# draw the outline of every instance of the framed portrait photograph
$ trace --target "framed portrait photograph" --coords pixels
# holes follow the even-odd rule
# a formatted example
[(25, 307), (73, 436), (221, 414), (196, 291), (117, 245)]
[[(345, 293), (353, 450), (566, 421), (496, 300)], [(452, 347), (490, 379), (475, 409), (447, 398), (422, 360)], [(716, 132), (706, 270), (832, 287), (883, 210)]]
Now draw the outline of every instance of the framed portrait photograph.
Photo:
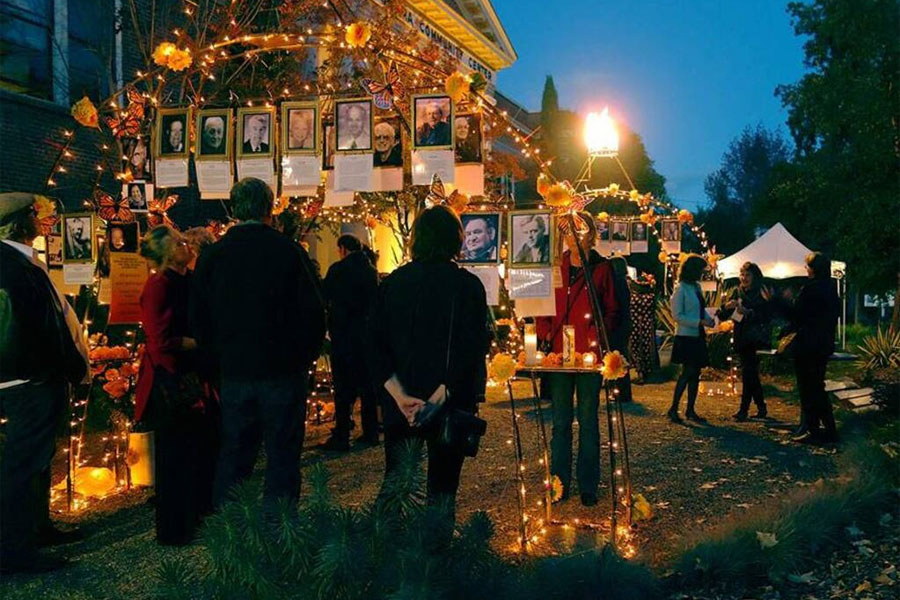
[(319, 109), (316, 102), (284, 102), (281, 107), (282, 151), (285, 155), (299, 154), (313, 155), (319, 152), (318, 134), (320, 130), (319, 117)]
[(372, 151), (373, 147), (372, 133), (373, 129), (373, 107), (371, 98), (359, 98), (355, 99), (335, 100), (336, 152)]
[(152, 194), (152, 188), (147, 182), (141, 181), (135, 181), (123, 184), (123, 198), (128, 199), (128, 208), (133, 212), (141, 213), (142, 212), (148, 212), (149, 206), (149, 201), (148, 194)]
[(595, 223), (597, 231), (597, 242), (601, 243), (605, 243), (610, 241), (610, 225), (608, 219), (601, 220), (599, 219), (595, 219)]
[(149, 136), (141, 136), (132, 138), (123, 138), (122, 143), (124, 162), (124, 170), (131, 173), (133, 179), (150, 179), (152, 173), (151, 154), (151, 146)]
[(415, 127), (415, 133), (413, 137), (413, 147), (417, 149), (454, 149), (453, 112), (452, 102), (449, 96), (443, 95), (418, 95), (413, 97), (413, 120)]
[(611, 230), (611, 242), (627, 242), (630, 238), (630, 229), (628, 221), (620, 220), (611, 220), (610, 224)]
[(399, 117), (376, 118), (374, 129), (374, 143), (373, 164), (375, 168), (396, 167), (403, 167), (402, 131)]
[(131, 253), (137, 253), (140, 236), (139, 225), (137, 221), (127, 223), (109, 223), (107, 227), (107, 244), (110, 252)]
[(198, 160), (221, 160), (228, 159), (231, 155), (231, 150), (233, 143), (233, 128), (230, 109), (205, 109), (197, 111), (196, 125), (199, 141), (197, 145), (196, 156)]
[(188, 158), (189, 150), (188, 140), (189, 136), (189, 109), (185, 108), (159, 109), (156, 124), (156, 140), (155, 145), (156, 155), (161, 158)]
[(334, 167), (334, 158), (336, 147), (336, 131), (333, 123), (329, 122), (322, 125), (322, 136), (323, 140), (322, 145), (322, 170), (332, 170)]
[(459, 260), (459, 264), (472, 265), (494, 265), (499, 263), (500, 221), (500, 213), (476, 212), (459, 215), (465, 232)]
[(274, 152), (273, 124), (274, 118), (274, 108), (245, 107), (238, 109), (237, 120), (238, 126), (237, 139), (238, 157), (247, 158), (260, 158), (273, 156)]
[(458, 114), (454, 117), (455, 163), (482, 163), (482, 144), (481, 113), (470, 113), (468, 114)]
[(509, 213), (510, 251), (510, 267), (550, 267), (552, 263), (553, 233), (550, 210), (529, 210), (527, 211), (513, 211)]
[(676, 219), (661, 220), (661, 239), (665, 242), (671, 242), (680, 241), (681, 237), (681, 227), (679, 221)]
[(631, 240), (634, 242), (648, 242), (648, 225), (640, 221), (635, 221), (631, 223)]
[(46, 236), (46, 261), (48, 268), (61, 268), (63, 263), (63, 236), (58, 233), (51, 233)]
[(96, 250), (94, 242), (93, 229), (93, 213), (75, 213), (64, 215), (62, 220), (63, 226), (63, 263), (94, 263)]

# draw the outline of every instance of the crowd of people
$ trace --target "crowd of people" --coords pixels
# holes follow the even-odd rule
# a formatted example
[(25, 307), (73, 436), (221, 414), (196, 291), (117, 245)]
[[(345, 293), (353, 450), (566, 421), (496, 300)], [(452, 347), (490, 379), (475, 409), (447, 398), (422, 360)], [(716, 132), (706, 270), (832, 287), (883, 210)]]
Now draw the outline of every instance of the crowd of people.
[[(335, 424), (323, 450), (345, 451), (350, 448), (353, 406), (361, 400), (361, 445), (380, 445), (383, 431), (386, 483), (411, 451), (427, 451), (427, 501), (452, 515), (464, 457), (475, 455), (486, 424), (476, 416), (487, 378), (485, 360), (492, 339), (485, 290), (476, 276), (457, 264), (467, 235), (457, 214), (442, 204), (422, 210), (412, 227), (409, 261), (379, 281), (373, 253), (351, 234), (337, 239), (339, 258), (322, 280), (318, 266), (295, 239), (297, 227), (290, 219), (274, 222), (272, 190), (262, 180), (246, 178), (234, 185), (229, 200), (235, 224), (217, 242), (202, 228), (182, 233), (165, 224), (147, 231), (140, 244), (140, 252), (153, 267), (139, 300), (146, 342), (136, 386), (135, 421), (155, 432), (156, 534), (160, 544), (190, 544), (202, 519), (230, 498), (236, 486), (253, 473), (261, 446), (265, 447), (263, 500), (266, 507), (285, 501), (295, 505), (300, 491), (300, 457), (305, 434), (311, 368), (319, 357), (328, 330), (334, 384)], [(40, 553), (39, 547), (76, 540), (78, 531), (62, 531), (50, 524), (48, 501), (55, 424), (65, 411), (68, 387), (91, 377), (83, 335), (71, 306), (50, 279), (30, 246), (41, 230), (32, 194), (0, 194), (0, 407), (6, 420), (5, 442), (0, 451), (0, 567), (4, 572), (55, 570), (64, 559)], [(798, 442), (829, 442), (837, 438), (829, 401), (824, 391), (825, 366), (833, 347), (838, 297), (828, 283), (829, 263), (820, 253), (807, 259), (810, 279), (796, 298), (775, 298), (764, 286), (759, 268), (748, 262), (741, 271), (740, 288), (719, 310), (718, 317), (735, 321), (735, 348), (742, 361), (743, 395), (735, 419), (747, 419), (750, 402), (757, 404), (757, 417), (767, 416), (756, 352), (769, 342), (767, 324), (777, 310), (790, 318), (803, 417)], [(655, 345), (634, 338), (649, 335), (638, 315), (646, 313), (646, 293), (627, 277), (627, 265), (622, 257), (606, 259), (595, 250), (596, 226), (587, 213), (579, 220), (587, 226), (567, 231), (560, 260), (561, 285), (555, 288), (556, 316), (535, 319), (539, 337), (546, 351), (562, 352), (566, 332), (574, 329), (574, 351), (599, 353), (611, 348), (626, 355), (653, 351), (653, 358), (634, 356), (643, 376), (654, 367)], [(600, 372), (548, 374), (545, 385), (552, 403), (551, 472), (563, 485), (562, 500), (572, 491), (573, 419), (579, 420), (576, 477), (582, 505), (597, 504), (600, 483), (599, 395), (603, 384)], [(685, 260), (670, 304), (677, 323), (672, 361), (682, 365), (669, 413), (679, 423), (679, 401), (687, 390), (687, 418), (703, 422), (696, 409), (700, 371), (708, 362), (704, 326), (712, 325), (698, 282), (707, 265), (698, 255)], [(631, 400), (631, 379), (617, 382), (621, 402)]]

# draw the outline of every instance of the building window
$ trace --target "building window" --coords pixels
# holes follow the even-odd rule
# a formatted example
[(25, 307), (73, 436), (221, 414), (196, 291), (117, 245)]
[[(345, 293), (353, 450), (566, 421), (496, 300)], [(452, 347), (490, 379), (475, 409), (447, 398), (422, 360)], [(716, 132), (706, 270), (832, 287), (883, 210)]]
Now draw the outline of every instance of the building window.
[(85, 95), (97, 102), (106, 98), (111, 92), (113, 44), (113, 16), (109, 6), (105, 3), (94, 0), (68, 0), (68, 73), (69, 79), (68, 86), (70, 99), (73, 103)]
[(51, 51), (53, 23), (52, 0), (0, 0), (0, 87), (39, 98), (52, 99), (52, 55)]

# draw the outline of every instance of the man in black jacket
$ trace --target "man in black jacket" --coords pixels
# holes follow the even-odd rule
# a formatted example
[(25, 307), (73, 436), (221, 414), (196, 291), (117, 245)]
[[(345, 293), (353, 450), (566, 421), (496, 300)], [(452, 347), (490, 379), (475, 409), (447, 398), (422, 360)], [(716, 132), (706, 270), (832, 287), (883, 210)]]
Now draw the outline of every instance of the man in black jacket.
[(328, 304), (328, 324), (331, 342), (331, 362), (334, 391), (335, 413), (335, 425), (331, 437), (321, 445), (322, 449), (341, 451), (348, 450), (352, 411), (357, 395), (361, 398), (362, 435), (358, 441), (374, 445), (379, 441), (376, 403), (366, 365), (365, 350), (368, 312), (377, 292), (378, 283), (376, 270), (362, 250), (362, 243), (350, 233), (339, 236), (337, 243), (341, 260), (330, 267), (324, 281), (325, 292)]
[(82, 382), (88, 371), (87, 354), (80, 327), (70, 306), (54, 287), (31, 247), (40, 229), (33, 194), (8, 193), (0, 195), (0, 348), (0, 414), (6, 422), (2, 430), (4, 437), (0, 454), (0, 572), (45, 572), (64, 566), (66, 560), (40, 554), (36, 547), (74, 541), (81, 536), (76, 532), (62, 532), (52, 527), (49, 520), (50, 465), (54, 451), (54, 432), (67, 404), (67, 385)]
[(272, 228), (273, 191), (260, 179), (245, 178), (233, 186), (230, 196), (234, 218), (241, 220), (201, 256), (195, 272), (191, 316), (200, 349), (210, 357), (221, 383), (222, 440), (214, 490), (214, 501), (221, 506), (233, 486), (251, 475), (261, 441), (265, 443), (267, 458), (264, 497), (268, 502), (283, 498), (295, 503), (300, 489), (300, 454), (304, 437), (308, 370), (318, 356), (324, 335), (324, 309), (309, 257), (303, 249)]

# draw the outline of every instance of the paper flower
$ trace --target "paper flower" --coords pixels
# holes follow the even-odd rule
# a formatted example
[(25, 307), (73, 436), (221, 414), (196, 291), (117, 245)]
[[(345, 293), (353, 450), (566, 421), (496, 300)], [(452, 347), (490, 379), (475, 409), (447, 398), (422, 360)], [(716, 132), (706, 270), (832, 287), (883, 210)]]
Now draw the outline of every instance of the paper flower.
[(102, 388), (108, 395), (114, 399), (118, 399), (125, 395), (128, 391), (128, 387), (127, 380), (122, 379), (118, 379), (107, 383)]
[(646, 208), (651, 204), (652, 198), (652, 194), (648, 192), (640, 196), (638, 200), (638, 203), (641, 208)]
[(365, 224), (368, 229), (374, 230), (379, 222), (373, 217), (372, 216), (368, 216), (365, 221)]
[(169, 57), (177, 50), (175, 44), (168, 42), (162, 42), (157, 46), (152, 55), (154, 63), (159, 66), (168, 66)]
[(608, 186), (607, 191), (609, 195), (616, 195), (619, 191), (619, 185), (615, 183), (612, 183)]
[(345, 42), (352, 48), (362, 48), (367, 44), (372, 34), (372, 28), (368, 23), (362, 22), (358, 22), (350, 24), (346, 27)]
[(635, 189), (631, 189), (629, 193), (629, 199), (634, 202), (637, 202), (640, 196), (639, 192)]
[(491, 379), (500, 384), (506, 383), (511, 378), (515, 375), (517, 364), (509, 354), (499, 353), (492, 358), (490, 365)]
[(88, 97), (85, 96), (71, 107), (71, 114), (78, 123), (86, 127), (99, 128), (99, 119), (97, 109)]
[(459, 103), (470, 93), (470, 81), (468, 77), (457, 71), (448, 76), (445, 82), (445, 90), (447, 94), (451, 98), (454, 103)]
[(39, 195), (35, 195), (34, 207), (37, 212), (37, 217), (42, 220), (53, 216), (56, 212), (56, 207), (52, 200), (44, 196)]
[(641, 214), (640, 217), (640, 221), (648, 225), (649, 226), (654, 226), (657, 220), (657, 216), (652, 210)]
[(685, 209), (680, 209), (677, 215), (678, 221), (683, 224), (691, 224), (693, 221), (693, 216), (691, 212)]
[(562, 365), (562, 355), (558, 353), (550, 352), (544, 356), (541, 362), (541, 366), (548, 367), (557, 367)]
[(536, 189), (539, 195), (545, 198), (548, 192), (551, 186), (551, 181), (549, 176), (542, 172), (538, 177), (536, 183)]
[(555, 503), (561, 500), (563, 496), (564, 492), (564, 487), (560, 479), (557, 475), (553, 475), (550, 482), (550, 494), (551, 502)]
[(551, 185), (545, 197), (545, 200), (549, 206), (559, 208), (568, 206), (572, 200), (572, 194), (570, 188), (563, 183), (557, 183)]
[(601, 373), (603, 377), (609, 380), (615, 380), (619, 379), (625, 375), (627, 371), (626, 364), (624, 358), (619, 351), (611, 351), (606, 353), (603, 357), (601, 369)]
[(189, 50), (177, 50), (169, 56), (168, 63), (169, 68), (174, 71), (181, 71), (187, 69), (192, 63), (192, 56)]
[(605, 212), (600, 212), (597, 216), (597, 220), (601, 222), (608, 222), (610, 218), (610, 216), (607, 212), (603, 211)]
[(733, 331), (734, 327), (734, 321), (730, 320), (725, 320), (720, 323), (718, 328), (720, 332), (727, 333)]
[(668, 260), (668, 255), (665, 251), (661, 251), (658, 255), (658, 259), (660, 262), (665, 264)]
[(133, 365), (129, 363), (124, 363), (119, 371), (119, 376), (125, 378), (133, 376), (137, 374), (137, 369)]
[(106, 380), (111, 382), (120, 379), (120, 375), (119, 370), (114, 368), (110, 368), (103, 374)]
[(642, 494), (639, 493), (632, 496), (632, 515), (635, 521), (646, 520), (652, 518), (653, 514), (652, 508), (650, 504)]

